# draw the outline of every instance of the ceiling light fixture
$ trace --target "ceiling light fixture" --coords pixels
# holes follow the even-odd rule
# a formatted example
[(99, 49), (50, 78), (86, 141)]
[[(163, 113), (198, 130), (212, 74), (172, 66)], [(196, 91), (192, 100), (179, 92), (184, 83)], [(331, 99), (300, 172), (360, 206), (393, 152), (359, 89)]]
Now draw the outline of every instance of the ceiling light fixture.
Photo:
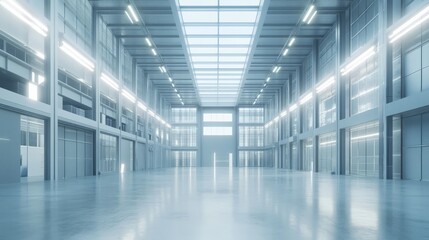
[(149, 38), (146, 37), (145, 40), (148, 46), (151, 47), (152, 47), (152, 44)]
[(303, 19), (303, 22), (309, 24), (314, 17), (317, 12), (315, 9), (315, 7), (312, 3), (308, 9)]
[(157, 53), (155, 49), (153, 47), (151, 50), (153, 55), (156, 56), (157, 56)]
[(286, 56), (289, 51), (289, 50), (290, 49), (286, 48), (283, 53), (283, 56)]
[(139, 22), (139, 20), (135, 11), (134, 12), (134, 7), (133, 9), (132, 5), (129, 4), (127, 8), (134, 21), (135, 22)]
[(294, 36), (293, 38), (291, 38), (288, 44), (288, 47), (290, 47), (294, 44), (295, 40)]

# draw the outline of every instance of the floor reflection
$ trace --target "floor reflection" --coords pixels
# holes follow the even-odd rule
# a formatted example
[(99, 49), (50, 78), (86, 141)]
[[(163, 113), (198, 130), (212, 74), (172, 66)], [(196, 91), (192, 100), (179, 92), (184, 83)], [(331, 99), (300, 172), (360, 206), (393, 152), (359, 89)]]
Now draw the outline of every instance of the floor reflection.
[(126, 173), (116, 176), (91, 177), (68, 181), (6, 185), (0, 186), (0, 239), (182, 239), (400, 239), (422, 239), (429, 238), (429, 219), (426, 214), (426, 207), (429, 200), (429, 184), (425, 182), (393, 181), (315, 174), (307, 172), (291, 172), (286, 170), (258, 168), (203, 168), (185, 167), (134, 173)]

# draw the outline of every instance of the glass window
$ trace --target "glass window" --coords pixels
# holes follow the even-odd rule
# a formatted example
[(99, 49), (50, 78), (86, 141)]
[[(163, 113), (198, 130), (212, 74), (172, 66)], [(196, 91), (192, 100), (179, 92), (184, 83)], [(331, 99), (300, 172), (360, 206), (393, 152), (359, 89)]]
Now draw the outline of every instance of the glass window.
[(204, 113), (203, 116), (203, 121), (206, 122), (232, 122), (232, 114), (230, 113)]
[(318, 172), (329, 173), (336, 173), (337, 164), (336, 163), (336, 134), (334, 131), (333, 133), (329, 133), (325, 134), (319, 136), (318, 149), (318, 165), (317, 170)]
[(204, 127), (203, 130), (203, 135), (206, 136), (232, 136), (232, 127)]
[(379, 177), (379, 136), (378, 121), (351, 128), (349, 131), (349, 160), (346, 164), (346, 170), (347, 174), (354, 175), (375, 177)]

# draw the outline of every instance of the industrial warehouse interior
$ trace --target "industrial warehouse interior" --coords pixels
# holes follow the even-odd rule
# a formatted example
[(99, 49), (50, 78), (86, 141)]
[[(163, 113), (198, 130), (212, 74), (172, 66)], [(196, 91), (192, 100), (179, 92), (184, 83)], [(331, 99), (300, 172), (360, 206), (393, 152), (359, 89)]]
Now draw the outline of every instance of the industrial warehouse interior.
[(80, 239), (151, 240), (182, 239), (190, 240), (319, 239), (429, 239), (429, 14), (429, 0), (0, 0), (0, 239)]

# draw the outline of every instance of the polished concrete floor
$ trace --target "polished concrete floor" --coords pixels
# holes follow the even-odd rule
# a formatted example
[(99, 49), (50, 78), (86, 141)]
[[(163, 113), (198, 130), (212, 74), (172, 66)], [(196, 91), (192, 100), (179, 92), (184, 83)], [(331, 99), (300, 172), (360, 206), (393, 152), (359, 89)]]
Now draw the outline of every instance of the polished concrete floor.
[(408, 181), (385, 181), (373, 179), (315, 174), (272, 169), (244, 168), (231, 170), (227, 168), (180, 168), (104, 176), (54, 182), (43, 182), (23, 184), (0, 185), (0, 239), (147, 239), (196, 239), (201, 240), (254, 239), (429, 239), (429, 183)]

